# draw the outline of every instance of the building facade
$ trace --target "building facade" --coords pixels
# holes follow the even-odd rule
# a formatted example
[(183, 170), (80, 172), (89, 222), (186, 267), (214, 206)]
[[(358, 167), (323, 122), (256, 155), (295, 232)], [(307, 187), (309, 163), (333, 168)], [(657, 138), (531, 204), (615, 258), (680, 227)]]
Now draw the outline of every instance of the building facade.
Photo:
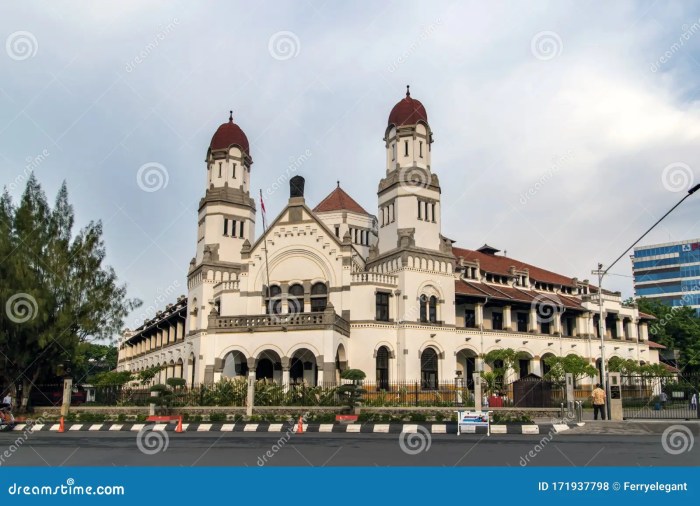
[[(385, 167), (378, 175), (376, 215), (366, 211), (339, 186), (313, 208), (304, 198), (304, 178), (292, 177), (288, 203), (260, 237), (255, 237), (256, 203), (251, 193), (252, 160), (247, 137), (231, 117), (214, 134), (206, 156), (204, 195), (199, 203), (196, 253), (188, 268), (188, 293), (137, 329), (125, 333), (119, 345), (119, 369), (136, 371), (163, 365), (162, 377), (183, 377), (191, 384), (212, 383), (227, 377), (265, 378), (278, 382), (337, 383), (344, 368), (357, 368), (381, 385), (399, 381), (419, 381), (426, 390), (461, 376), (470, 384), (473, 372), (492, 367), (481, 358), (492, 349), (511, 348), (520, 352), (520, 375), (545, 373), (547, 356), (575, 354), (599, 364), (598, 290), (587, 281), (560, 275), (499, 254), (497, 249), (487, 245), (475, 250), (458, 248), (442, 231), (439, 168), (431, 166), (433, 135), (424, 106), (408, 94), (392, 108), (384, 133)], [(603, 292), (606, 355), (653, 363), (658, 361), (656, 346), (648, 341), (648, 316), (623, 303), (619, 293)]]
[(633, 263), (634, 283), (636, 296), (658, 300), (672, 306), (690, 306), (700, 315), (700, 238), (685, 241), (644, 246), (635, 248), (632, 259)]

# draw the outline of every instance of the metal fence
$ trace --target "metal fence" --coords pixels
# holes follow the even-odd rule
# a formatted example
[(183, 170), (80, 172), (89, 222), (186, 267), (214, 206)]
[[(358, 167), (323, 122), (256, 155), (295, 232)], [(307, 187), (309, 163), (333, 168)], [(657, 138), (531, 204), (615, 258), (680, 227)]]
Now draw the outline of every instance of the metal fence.
[(695, 419), (700, 418), (700, 411), (698, 403), (700, 384), (700, 373), (683, 373), (667, 376), (625, 375), (621, 377), (621, 393), (624, 419)]
[[(454, 382), (433, 382), (427, 385), (419, 381), (389, 382), (363, 381), (359, 387), (361, 390), (358, 405), (368, 407), (471, 407), (475, 405), (474, 390)], [(268, 380), (260, 380), (255, 383), (254, 406), (347, 406), (347, 397), (338, 384), (330, 383), (311, 386), (304, 384), (281, 385)], [(536, 378), (525, 378), (482, 392), (482, 404), (493, 408), (512, 407), (552, 408), (564, 403), (564, 393), (561, 388)], [(246, 405), (247, 395), (247, 382), (245, 378), (223, 380), (214, 384), (170, 388), (168, 394), (168, 405), (175, 407), (194, 406), (223, 406), (242, 407)], [(149, 386), (108, 385), (96, 386), (83, 385), (75, 387), (72, 397), (72, 405), (99, 406), (148, 406), (152, 401), (151, 392)], [(32, 391), (31, 402), (33, 406), (61, 405), (62, 397), (62, 385), (39, 385)], [(589, 390), (576, 390), (576, 400), (586, 400), (590, 394)]]

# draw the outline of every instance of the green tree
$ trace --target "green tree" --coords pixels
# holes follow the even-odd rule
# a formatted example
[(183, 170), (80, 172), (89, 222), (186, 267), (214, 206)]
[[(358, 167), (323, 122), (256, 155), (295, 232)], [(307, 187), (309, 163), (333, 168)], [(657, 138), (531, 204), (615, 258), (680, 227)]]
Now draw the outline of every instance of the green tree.
[(575, 354), (570, 354), (564, 357), (558, 356), (552, 356), (545, 358), (545, 364), (549, 367), (549, 371), (544, 375), (544, 379), (550, 381), (556, 385), (562, 387), (565, 383), (565, 375), (568, 373), (572, 374), (575, 382), (585, 377), (593, 377), (598, 374), (597, 369), (586, 359)]
[(102, 238), (102, 225), (98, 222), (91, 222), (75, 234), (73, 230), (74, 217), (65, 182), (60, 189), (52, 209), (34, 174), (29, 177), (19, 204), (15, 209), (6, 191), (0, 201), (1, 266), (2, 282), (0, 286), (0, 347), (6, 356), (0, 367), (3, 383), (8, 390), (19, 383), (21, 390), (20, 410), (26, 410), (33, 385), (42, 376), (52, 376), (59, 364), (76, 361), (81, 343), (110, 340), (121, 331), (124, 319), (141, 301), (126, 298), (126, 286), (118, 285), (115, 271), (104, 264), (106, 252)]
[(671, 307), (656, 300), (639, 298), (637, 302), (640, 311), (655, 316), (656, 320), (649, 324), (649, 335), (652, 340), (679, 352), (678, 364), (680, 369), (687, 370), (700, 370), (700, 319), (694, 309), (687, 305)]
[(337, 388), (337, 392), (346, 402), (349, 409), (351, 410), (355, 408), (362, 397), (367, 392), (361, 388), (361, 382), (365, 379), (366, 375), (362, 370), (356, 369), (346, 369), (341, 374), (341, 379), (350, 380), (352, 383), (342, 385)]

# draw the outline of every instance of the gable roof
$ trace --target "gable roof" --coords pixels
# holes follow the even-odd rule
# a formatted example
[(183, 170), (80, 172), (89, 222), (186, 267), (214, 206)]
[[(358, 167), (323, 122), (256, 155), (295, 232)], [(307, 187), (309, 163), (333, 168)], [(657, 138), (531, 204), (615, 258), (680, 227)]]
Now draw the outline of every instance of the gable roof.
[(313, 209), (313, 212), (323, 212), (345, 210), (367, 215), (369, 214), (351, 197), (338, 186)]
[(568, 286), (575, 286), (573, 278), (561, 275), (532, 265), (512, 258), (493, 254), (489, 254), (478, 251), (454, 247), (451, 250), (456, 258), (462, 257), (467, 261), (472, 261), (479, 260), (481, 269), (487, 272), (502, 275), (509, 275), (511, 266), (517, 270), (521, 270), (528, 269), (530, 279), (537, 281)]

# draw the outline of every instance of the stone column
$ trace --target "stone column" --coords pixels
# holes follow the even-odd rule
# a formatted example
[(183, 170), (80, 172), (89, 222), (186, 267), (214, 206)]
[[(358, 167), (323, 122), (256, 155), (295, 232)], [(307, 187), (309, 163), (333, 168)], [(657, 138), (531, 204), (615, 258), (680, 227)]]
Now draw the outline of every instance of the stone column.
[(285, 367), (283, 364), (282, 369), (282, 382), (283, 390), (285, 393), (289, 390), (290, 376), (290, 367), (288, 366)]
[(323, 362), (323, 369), (322, 374), (325, 382), (332, 385), (336, 384), (335, 363), (333, 362)]
[(479, 328), (483, 325), (483, 304), (481, 303), (477, 303), (474, 305), (475, 311), (475, 323), (478, 329)]
[(616, 328), (618, 339), (624, 339), (624, 331), (623, 320), (619, 314), (616, 319)]
[(639, 337), (640, 341), (648, 341), (648, 327), (646, 323), (640, 323), (639, 330)]
[(639, 341), (639, 335), (637, 326), (638, 322), (636, 321), (631, 321), (629, 325), (630, 325), (630, 338), (635, 341)]
[(556, 333), (559, 335), (563, 335), (562, 328), (562, 320), (561, 322), (562, 317), (561, 313), (555, 312), (552, 316), (552, 323), (550, 326), (550, 334)]
[(529, 312), (528, 331), (531, 332), (538, 332), (538, 325), (537, 312), (535, 307), (531, 307)]
[(503, 309), (503, 329), (506, 331), (512, 331), (512, 320), (511, 307), (510, 305), (506, 305)]
[[(317, 368), (316, 377), (316, 384), (317, 386), (321, 386), (323, 385), (324, 377), (324, 373), (322, 365), (323, 363), (324, 358), (321, 354), (321, 356), (316, 357), (316, 370)], [(320, 368), (319, 364), (321, 364)]]
[(531, 372), (536, 375), (542, 377), (541, 358), (540, 356), (534, 356), (532, 360), (530, 361), (531, 365)]

